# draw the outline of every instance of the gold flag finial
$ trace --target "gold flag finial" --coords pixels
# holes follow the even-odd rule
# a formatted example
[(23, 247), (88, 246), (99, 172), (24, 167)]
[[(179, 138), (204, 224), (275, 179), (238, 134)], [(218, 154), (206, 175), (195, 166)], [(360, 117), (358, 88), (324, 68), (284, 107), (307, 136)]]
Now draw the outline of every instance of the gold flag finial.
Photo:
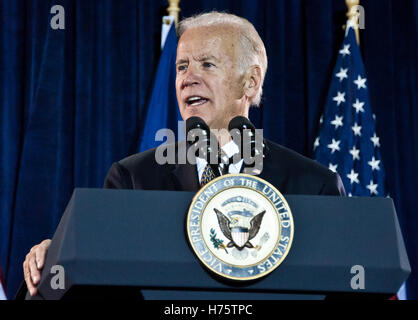
[(360, 45), (359, 28), (359, 22), (358, 24), (360, 14), (358, 10), (358, 7), (360, 3), (360, 0), (345, 0), (345, 2), (348, 8), (347, 17), (349, 21), (351, 21), (356, 36), (357, 44)]
[(174, 17), (175, 21), (175, 26), (177, 27), (179, 16), (179, 12), (181, 11), (179, 6), (180, 0), (168, 0), (169, 4), (169, 6), (167, 9), (168, 15)]

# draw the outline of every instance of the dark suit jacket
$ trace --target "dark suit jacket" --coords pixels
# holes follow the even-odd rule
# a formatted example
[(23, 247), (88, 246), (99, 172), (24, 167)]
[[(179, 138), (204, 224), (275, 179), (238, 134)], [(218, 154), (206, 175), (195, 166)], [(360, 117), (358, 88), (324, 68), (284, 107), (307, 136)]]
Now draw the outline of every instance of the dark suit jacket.
[[(265, 139), (263, 170), (259, 177), (271, 183), (283, 194), (337, 195), (346, 195), (340, 176), (316, 162), (282, 146)], [(200, 187), (197, 175), (196, 165), (186, 164), (179, 165), (169, 164), (160, 165), (155, 162), (155, 148), (141, 153), (130, 156), (113, 164), (108, 173), (104, 183), (105, 188), (130, 189), (157, 190), (197, 191)], [(179, 142), (176, 146), (177, 153), (185, 145)]]

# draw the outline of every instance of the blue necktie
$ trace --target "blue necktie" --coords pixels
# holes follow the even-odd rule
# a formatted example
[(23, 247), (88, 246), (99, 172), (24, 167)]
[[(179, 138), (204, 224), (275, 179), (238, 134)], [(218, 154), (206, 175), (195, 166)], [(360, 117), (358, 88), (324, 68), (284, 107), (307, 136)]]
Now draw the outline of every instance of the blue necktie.
[(208, 164), (207, 164), (204, 170), (201, 178), (200, 183), (202, 187), (215, 178), (215, 175), (210, 165)]

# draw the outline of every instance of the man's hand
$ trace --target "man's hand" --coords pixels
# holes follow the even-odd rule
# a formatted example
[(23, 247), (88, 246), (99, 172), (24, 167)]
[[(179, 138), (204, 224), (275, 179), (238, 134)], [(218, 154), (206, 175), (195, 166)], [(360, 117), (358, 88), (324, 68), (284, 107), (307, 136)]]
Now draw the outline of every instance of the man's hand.
[(48, 239), (43, 241), (39, 244), (32, 247), (30, 251), (26, 256), (26, 258), (23, 264), (24, 276), (25, 281), (27, 285), (28, 290), (31, 296), (34, 296), (37, 292), (37, 287), (36, 287), (40, 280), (41, 276), (40, 272), (44, 265), (46, 254), (52, 240)]

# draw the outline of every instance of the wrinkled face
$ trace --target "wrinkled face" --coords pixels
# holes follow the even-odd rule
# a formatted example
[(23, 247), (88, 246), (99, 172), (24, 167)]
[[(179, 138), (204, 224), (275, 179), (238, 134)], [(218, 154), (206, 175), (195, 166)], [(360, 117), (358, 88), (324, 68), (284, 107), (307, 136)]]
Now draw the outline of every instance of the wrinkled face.
[(213, 26), (211, 27), (199, 27), (190, 29), (184, 32), (179, 41), (176, 62), (177, 71), (176, 82), (176, 92), (181, 115), (184, 121), (193, 116), (201, 117), (208, 125), (212, 129), (228, 128), (229, 121), (234, 117), (239, 115), (248, 117), (249, 106), (244, 95), (244, 81), (239, 71), (239, 45), (236, 31), (231, 28)]

